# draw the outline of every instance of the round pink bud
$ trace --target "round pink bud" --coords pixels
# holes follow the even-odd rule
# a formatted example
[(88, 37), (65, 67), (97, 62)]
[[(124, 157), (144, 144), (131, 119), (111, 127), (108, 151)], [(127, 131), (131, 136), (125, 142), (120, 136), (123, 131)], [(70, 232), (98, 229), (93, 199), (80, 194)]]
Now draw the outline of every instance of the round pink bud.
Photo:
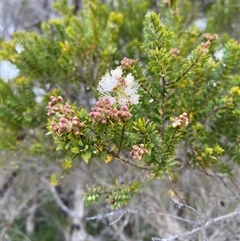
[(112, 110), (105, 110), (105, 114), (108, 115), (110, 115), (111, 111)]
[(133, 145), (133, 149), (134, 151), (138, 151), (139, 147), (138, 145)]
[(100, 100), (96, 102), (96, 106), (101, 107), (103, 107), (103, 102), (104, 101)]
[(76, 135), (80, 135), (80, 132), (78, 130), (73, 133)]
[(100, 117), (101, 115), (101, 113), (97, 112), (95, 112), (95, 117)]
[(61, 124), (62, 123), (66, 123), (68, 120), (66, 118), (62, 117), (60, 119)]
[(105, 98), (105, 100), (104, 100), (106, 104), (110, 104), (110, 99), (109, 98)]
[(73, 125), (78, 126), (79, 123), (78, 120), (73, 120), (72, 123)]
[(113, 118), (118, 118), (118, 113), (113, 113)]
[(81, 128), (84, 127), (84, 123), (79, 123), (79, 127)]
[(58, 129), (55, 125), (54, 127), (53, 125), (52, 130), (56, 132)]
[(55, 97), (54, 97), (51, 99), (53, 104), (55, 104), (57, 102), (57, 98)]
[(97, 107), (96, 110), (98, 112), (102, 112), (102, 108), (101, 107)]
[(61, 102), (63, 101), (63, 98), (60, 96), (58, 96), (57, 99), (60, 103)]
[(128, 107), (126, 106), (123, 106), (122, 105), (121, 110), (125, 111), (128, 111)]
[(107, 123), (107, 119), (103, 119), (101, 122), (102, 124), (106, 124)]
[(125, 117), (130, 118), (132, 116), (131, 113), (127, 112), (127, 116)]
[(110, 104), (106, 104), (105, 107), (107, 109), (111, 109), (111, 105)]

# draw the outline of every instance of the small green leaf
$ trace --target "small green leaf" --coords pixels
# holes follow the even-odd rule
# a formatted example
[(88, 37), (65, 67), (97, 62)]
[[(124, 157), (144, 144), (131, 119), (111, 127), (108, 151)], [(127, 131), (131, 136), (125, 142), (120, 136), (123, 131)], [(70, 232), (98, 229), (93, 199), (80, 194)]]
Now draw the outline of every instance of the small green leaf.
[(87, 164), (88, 162), (91, 157), (91, 153), (89, 152), (85, 152), (81, 154), (82, 157)]
[(49, 131), (44, 135), (49, 135), (53, 134), (53, 133), (52, 129), (51, 131)]
[(59, 143), (56, 149), (56, 151), (61, 150), (64, 148), (64, 143), (60, 143), (60, 145)]
[(80, 153), (80, 151), (79, 147), (74, 147), (71, 149), (71, 153), (72, 152), (76, 154)]
[(81, 139), (80, 141), (79, 139), (78, 144), (78, 145), (82, 147), (84, 145)]

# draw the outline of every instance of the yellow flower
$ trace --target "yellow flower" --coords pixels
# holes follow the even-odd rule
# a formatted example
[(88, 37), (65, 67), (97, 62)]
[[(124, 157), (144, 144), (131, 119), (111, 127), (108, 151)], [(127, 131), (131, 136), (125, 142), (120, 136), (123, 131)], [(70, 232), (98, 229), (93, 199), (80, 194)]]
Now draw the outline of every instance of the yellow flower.
[(70, 159), (65, 159), (62, 164), (62, 167), (66, 170), (70, 169), (72, 166), (72, 160)]
[(205, 153), (208, 155), (212, 155), (214, 151), (214, 149), (209, 147), (206, 147), (205, 149)]
[(58, 185), (58, 178), (56, 174), (52, 174), (50, 177), (50, 181), (51, 185), (56, 186)]
[(240, 97), (240, 88), (237, 86), (232, 87), (229, 91), (229, 94), (232, 95), (239, 95)]

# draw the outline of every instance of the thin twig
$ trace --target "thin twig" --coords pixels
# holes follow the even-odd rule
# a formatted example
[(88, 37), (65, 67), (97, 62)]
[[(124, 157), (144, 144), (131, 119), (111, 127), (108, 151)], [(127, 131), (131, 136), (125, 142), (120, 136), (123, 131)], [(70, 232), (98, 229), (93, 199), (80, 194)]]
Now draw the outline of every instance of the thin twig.
[(123, 123), (123, 129), (122, 127), (121, 137), (118, 149), (118, 152), (117, 153), (119, 154), (121, 150), (124, 136), (125, 130), (125, 123)]
[(127, 159), (122, 157), (115, 152), (111, 150), (107, 150), (108, 154), (110, 154), (117, 159), (125, 163), (140, 169), (149, 170), (153, 169), (151, 168), (153, 167), (148, 166), (144, 166), (136, 164), (136, 163), (131, 161)]
[(126, 209), (124, 210), (117, 210), (104, 214), (98, 214), (92, 217), (88, 217), (84, 219), (87, 220), (98, 220), (98, 221), (108, 217), (118, 215), (120, 214), (120, 218), (121, 217), (126, 214), (129, 213), (136, 213), (139, 211), (131, 209)]
[(232, 212), (232, 213), (221, 216), (210, 220), (203, 225), (190, 231), (174, 236), (170, 238), (160, 238), (154, 237), (153, 236), (152, 241), (173, 241), (173, 240), (185, 237), (190, 236), (204, 229), (213, 224), (221, 221), (227, 219), (231, 218), (235, 216), (240, 215), (240, 211), (235, 211), (237, 212)]

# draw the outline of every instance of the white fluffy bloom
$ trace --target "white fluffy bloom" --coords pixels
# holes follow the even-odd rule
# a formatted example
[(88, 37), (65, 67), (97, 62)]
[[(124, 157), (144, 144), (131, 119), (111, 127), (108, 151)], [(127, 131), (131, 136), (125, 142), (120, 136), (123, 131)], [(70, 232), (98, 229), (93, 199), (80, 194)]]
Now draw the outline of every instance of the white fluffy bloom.
[(108, 72), (102, 77), (98, 85), (97, 90), (104, 96), (110, 99), (111, 105), (115, 103), (116, 103), (122, 106), (132, 104), (138, 104), (139, 100), (139, 95), (137, 94), (139, 87), (138, 83), (135, 81), (134, 77), (131, 73), (126, 76), (127, 77), (122, 76), (123, 72), (121, 67), (117, 67), (116, 69), (110, 71), (110, 73)]
[(116, 69), (110, 71), (112, 77), (116, 79), (117, 79), (121, 78), (122, 74), (122, 68), (121, 67), (117, 67)]
[(115, 78), (108, 73), (102, 77), (101, 80), (98, 85), (97, 89), (100, 93), (104, 93), (110, 91), (111, 91), (116, 87), (118, 82), (117, 78)]

